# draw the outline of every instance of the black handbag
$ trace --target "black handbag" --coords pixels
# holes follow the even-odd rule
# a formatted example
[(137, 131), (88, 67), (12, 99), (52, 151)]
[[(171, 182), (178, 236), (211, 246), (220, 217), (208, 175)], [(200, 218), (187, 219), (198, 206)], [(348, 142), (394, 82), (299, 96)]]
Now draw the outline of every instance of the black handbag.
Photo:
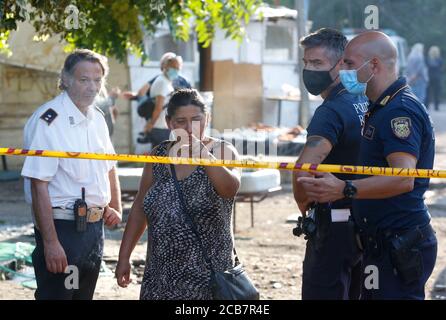
[(182, 208), (186, 216), (186, 220), (197, 237), (203, 254), (204, 259), (208, 264), (211, 270), (210, 284), (214, 300), (259, 300), (259, 293), (246, 272), (239, 260), (234, 246), (233, 250), (235, 255), (235, 266), (225, 271), (215, 271), (213, 267), (210, 259), (205, 250), (199, 234), (193, 221), (192, 217), (187, 210), (185, 202), (178, 182), (174, 165), (171, 164), (170, 166), (176, 189), (178, 193)]
[(141, 97), (138, 100), (137, 112), (139, 116), (147, 120), (151, 118), (154, 110), (155, 108), (155, 99), (150, 97), (148, 94), (147, 96)]

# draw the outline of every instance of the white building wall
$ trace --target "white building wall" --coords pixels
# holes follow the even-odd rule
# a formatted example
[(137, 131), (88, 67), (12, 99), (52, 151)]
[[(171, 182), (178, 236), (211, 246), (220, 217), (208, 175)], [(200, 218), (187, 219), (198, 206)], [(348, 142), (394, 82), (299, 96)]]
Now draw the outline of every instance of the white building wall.
[[(297, 72), (297, 59), (295, 63), (284, 63), (264, 62), (262, 56), (265, 38), (265, 25), (261, 22), (252, 22), (247, 28), (247, 36), (240, 46), (236, 41), (225, 39), (223, 31), (218, 30), (212, 45), (212, 61), (232, 60), (236, 63), (243, 63), (262, 64), (262, 77), (264, 89), (263, 116), (263, 123), (276, 126), (278, 117), (278, 102), (265, 99), (270, 96), (282, 96), (286, 93), (282, 90), (283, 85), (287, 84), (298, 88), (299, 80)], [(291, 127), (297, 125), (298, 117), (298, 106), (297, 102), (282, 101), (282, 106), (281, 125)]]
[[(286, 93), (282, 89), (284, 85), (289, 85), (294, 87), (298, 87), (298, 76), (296, 68), (296, 64), (287, 63), (281, 64), (276, 64), (264, 63), (262, 67), (262, 72), (264, 88), (263, 120), (265, 124), (276, 126), (278, 123), (278, 114), (279, 102), (270, 100), (266, 98), (273, 96), (282, 96)], [(298, 102), (282, 101), (281, 120), (280, 126), (294, 127), (298, 122)]]

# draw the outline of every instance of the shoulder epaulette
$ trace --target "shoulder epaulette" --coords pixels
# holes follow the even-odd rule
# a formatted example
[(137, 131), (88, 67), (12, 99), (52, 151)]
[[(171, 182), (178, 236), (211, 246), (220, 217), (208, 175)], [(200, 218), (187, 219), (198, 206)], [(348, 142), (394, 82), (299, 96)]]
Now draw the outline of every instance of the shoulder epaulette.
[(53, 122), (58, 115), (52, 108), (50, 108), (44, 112), (40, 118), (41, 119), (47, 123), (49, 125)]
[(391, 97), (389, 95), (385, 97), (378, 103), (382, 106), (385, 106), (387, 104)]

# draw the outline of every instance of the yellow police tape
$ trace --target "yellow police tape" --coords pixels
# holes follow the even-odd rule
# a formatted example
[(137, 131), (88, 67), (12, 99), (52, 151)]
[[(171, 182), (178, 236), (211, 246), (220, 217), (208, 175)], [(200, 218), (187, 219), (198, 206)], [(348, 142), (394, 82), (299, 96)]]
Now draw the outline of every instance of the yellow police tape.
[(423, 178), (446, 178), (446, 170), (422, 169), (399, 168), (379, 167), (343, 165), (321, 164), (313, 164), (307, 163), (301, 164), (297, 164), (293, 162), (276, 162), (245, 160), (219, 160), (195, 158), (167, 157), (144, 155), (114, 154), (107, 154), (42, 150), (33, 150), (10, 148), (0, 148), (0, 155), (32, 156), (66, 158), (88, 159), (99, 160), (112, 160), (128, 162), (160, 163), (167, 164), (185, 164), (192, 165), (233, 167), (259, 169), (265, 168), (287, 170), (313, 171), (324, 172), (350, 174), (369, 175), (392, 176)]

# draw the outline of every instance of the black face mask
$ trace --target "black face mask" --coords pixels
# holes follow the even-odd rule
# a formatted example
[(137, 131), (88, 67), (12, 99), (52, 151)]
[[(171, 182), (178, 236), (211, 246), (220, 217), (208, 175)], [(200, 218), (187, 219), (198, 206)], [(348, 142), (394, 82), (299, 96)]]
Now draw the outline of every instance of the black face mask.
[(330, 75), (330, 71), (337, 65), (335, 64), (330, 70), (326, 71), (319, 71), (303, 69), (303, 81), (308, 92), (316, 96), (328, 88), (334, 81)]

